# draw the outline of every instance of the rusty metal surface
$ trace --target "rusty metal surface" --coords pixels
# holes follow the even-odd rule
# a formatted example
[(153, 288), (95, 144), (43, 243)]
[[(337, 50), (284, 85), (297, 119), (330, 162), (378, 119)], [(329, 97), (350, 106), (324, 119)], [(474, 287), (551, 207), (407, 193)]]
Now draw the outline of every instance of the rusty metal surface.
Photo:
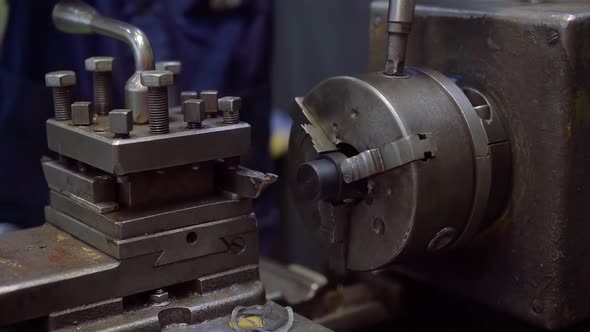
[(0, 326), (46, 315), (49, 313), (116, 297), (121, 297), (197, 279), (200, 277), (249, 265), (255, 265), (258, 261), (258, 242), (256, 233), (249, 233), (242, 236), (243, 243), (229, 243), (225, 251), (158, 267), (154, 266), (162, 252), (156, 252), (120, 261), (114, 259), (50, 225), (46, 225), (41, 227), (4, 235), (0, 244), (0, 301), (3, 305), (0, 311)]
[[(62, 311), (52, 313), (48, 318), (49, 329), (53, 331), (105, 330), (114, 331), (159, 331), (165, 328), (171, 329), (176, 326), (182, 326), (190, 324), (196, 324), (230, 314), (233, 308), (238, 305), (250, 305), (261, 304), (265, 302), (263, 285), (257, 278), (257, 265), (248, 265), (241, 268), (230, 270), (200, 278), (195, 282), (190, 282), (158, 290), (154, 292), (147, 292), (124, 298), (115, 298)], [(153, 294), (166, 294), (167, 301), (154, 301)], [(205, 289), (201, 287), (204, 282), (216, 286)]]
[(154, 266), (158, 266), (227, 251), (229, 244), (237, 238), (256, 237), (256, 220), (253, 214), (184, 227), (157, 233), (143, 235), (131, 238), (120, 240), (112, 238), (78, 221), (74, 218), (50, 207), (45, 208), (45, 217), (47, 222), (52, 224), (85, 242), (117, 259), (125, 259), (156, 252), (162, 253)]
[[(506, 121), (513, 158), (513, 180), (509, 205), (503, 215), (476, 241), (467, 248), (431, 260), (399, 267), (405, 273), (427, 283), (493, 306), (536, 325), (552, 329), (566, 327), (590, 318), (590, 303), (587, 299), (590, 289), (590, 269), (585, 259), (590, 253), (590, 243), (586, 238), (589, 231), (590, 210), (587, 206), (590, 196), (590, 178), (586, 175), (590, 166), (590, 118), (588, 111), (590, 107), (590, 45), (586, 41), (590, 35), (590, 4), (586, 1), (495, 1), (429, 0), (418, 3), (409, 49), (408, 60), (410, 65), (435, 69), (481, 91), (493, 101)], [(370, 70), (381, 70), (385, 52), (386, 10), (384, 1), (374, 3), (371, 28)]]

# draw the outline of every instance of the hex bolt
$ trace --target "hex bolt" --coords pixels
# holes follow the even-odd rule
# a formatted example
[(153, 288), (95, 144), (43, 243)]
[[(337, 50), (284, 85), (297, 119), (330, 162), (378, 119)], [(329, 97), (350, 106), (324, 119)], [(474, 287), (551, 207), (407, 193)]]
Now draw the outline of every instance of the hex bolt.
[[(157, 70), (164, 70), (172, 72), (174, 76), (174, 82), (177, 82), (178, 75), (180, 75), (182, 70), (182, 63), (179, 61), (160, 61), (156, 63), (155, 68)], [(177, 102), (178, 98), (175, 84), (173, 84), (168, 87), (168, 98), (169, 108), (177, 106)]]
[(55, 119), (59, 121), (71, 120), (71, 106), (73, 102), (73, 88), (76, 84), (76, 74), (72, 71), (56, 71), (45, 74), (46, 86), (52, 88), (54, 107), (54, 111)]
[(159, 306), (165, 305), (169, 303), (169, 296), (168, 292), (162, 289), (159, 289), (150, 295), (150, 300), (154, 305)]
[(239, 112), (242, 106), (242, 101), (240, 97), (227, 96), (219, 99), (218, 104), (219, 109), (223, 112), (223, 123), (230, 124), (234, 124), (240, 122)]
[(198, 97), (198, 93), (195, 91), (182, 91), (180, 95), (180, 101), (181, 107), (185, 101), (191, 99), (199, 99)]
[(174, 81), (173, 73), (169, 71), (157, 70), (153, 70), (149, 71), (145, 71), (141, 73), (141, 84), (148, 88), (148, 112), (149, 132), (152, 134), (165, 134), (169, 132), (169, 118), (168, 95), (168, 87), (172, 85)]
[(113, 133), (116, 138), (127, 138), (133, 129), (133, 115), (132, 110), (128, 109), (115, 109), (117, 110), (112, 110), (109, 114), (110, 131)]
[(94, 111), (92, 102), (79, 101), (74, 103), (71, 105), (72, 115), (72, 123), (77, 126), (88, 126), (92, 124), (93, 120)]
[(94, 102), (97, 114), (102, 115), (106, 115), (111, 111), (112, 103), (112, 73), (114, 58), (101, 56), (102, 57), (90, 57), (85, 60), (85, 69), (93, 73), (94, 98)]
[(183, 102), (182, 108), (184, 116), (184, 121), (187, 122), (187, 129), (196, 129), (201, 127), (201, 123), (206, 117), (205, 108), (205, 104), (203, 100), (197, 99), (188, 99)]
[(200, 92), (200, 97), (205, 103), (206, 113), (207, 117), (214, 117), (217, 115), (218, 109), (218, 92), (214, 90), (205, 90)]

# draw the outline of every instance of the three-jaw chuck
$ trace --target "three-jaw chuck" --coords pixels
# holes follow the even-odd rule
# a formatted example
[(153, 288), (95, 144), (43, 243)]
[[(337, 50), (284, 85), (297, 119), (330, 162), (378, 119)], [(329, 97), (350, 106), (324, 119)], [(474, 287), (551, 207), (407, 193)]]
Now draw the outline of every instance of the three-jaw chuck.
[(303, 98), (299, 98), (290, 140), (290, 159), (289, 180), (294, 192), (296, 206), (302, 218), (327, 240), (329, 245), (338, 249), (331, 252), (338, 265), (353, 270), (374, 270), (405, 257), (414, 257), (461, 245), (469, 240), (497, 218), (504, 207), (510, 184), (511, 154), (501, 119), (492, 102), (476, 90), (461, 86), (438, 72), (407, 68), (403, 77), (374, 73), (356, 77), (335, 77), (322, 82)]

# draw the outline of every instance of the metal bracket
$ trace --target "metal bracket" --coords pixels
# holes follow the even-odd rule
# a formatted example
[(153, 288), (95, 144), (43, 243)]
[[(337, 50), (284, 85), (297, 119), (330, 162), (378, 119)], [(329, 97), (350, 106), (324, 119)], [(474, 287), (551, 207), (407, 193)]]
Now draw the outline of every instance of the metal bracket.
[(350, 183), (393, 169), (417, 160), (433, 158), (436, 154), (436, 148), (429, 134), (419, 134), (415, 135), (407, 136), (378, 148), (367, 150), (355, 156), (343, 160), (340, 164), (340, 168), (345, 182)]

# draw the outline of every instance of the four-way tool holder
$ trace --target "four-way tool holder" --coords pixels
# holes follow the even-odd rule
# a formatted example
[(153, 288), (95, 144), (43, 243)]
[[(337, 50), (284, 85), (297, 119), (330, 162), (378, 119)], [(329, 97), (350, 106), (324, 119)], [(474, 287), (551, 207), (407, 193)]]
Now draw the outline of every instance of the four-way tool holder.
[[(193, 324), (229, 314), (235, 306), (265, 303), (263, 286), (258, 280), (258, 248), (257, 225), (251, 202), (277, 177), (240, 167), (238, 158), (250, 148), (251, 126), (239, 120), (240, 97), (225, 97), (218, 99), (216, 91), (194, 92), (183, 92), (182, 107), (169, 104), (169, 94), (180, 68), (174, 72), (166, 70), (142, 70), (133, 74), (142, 86), (133, 88), (137, 100), (127, 103), (128, 109), (111, 109), (110, 74), (116, 67), (110, 57), (93, 57), (85, 61), (95, 79), (94, 102), (75, 101), (73, 91), (77, 75), (70, 71), (51, 72), (46, 75), (46, 83), (53, 91), (55, 118), (47, 120), (48, 147), (56, 153), (56, 158), (43, 160), (42, 165), (50, 191), (50, 203), (45, 209), (46, 224), (41, 227), (4, 235), (0, 244), (0, 326), (39, 318), (46, 319), (48, 330), (67, 329), (73, 327), (100, 330), (124, 326), (125, 330), (157, 329), (175, 323)], [(78, 18), (82, 9), (93, 15), (88, 25), (109, 25), (116, 32), (116, 24), (125, 27), (123, 23), (102, 18), (82, 3), (65, 1), (56, 7), (54, 17)], [(139, 59), (151, 59), (151, 48)]]

